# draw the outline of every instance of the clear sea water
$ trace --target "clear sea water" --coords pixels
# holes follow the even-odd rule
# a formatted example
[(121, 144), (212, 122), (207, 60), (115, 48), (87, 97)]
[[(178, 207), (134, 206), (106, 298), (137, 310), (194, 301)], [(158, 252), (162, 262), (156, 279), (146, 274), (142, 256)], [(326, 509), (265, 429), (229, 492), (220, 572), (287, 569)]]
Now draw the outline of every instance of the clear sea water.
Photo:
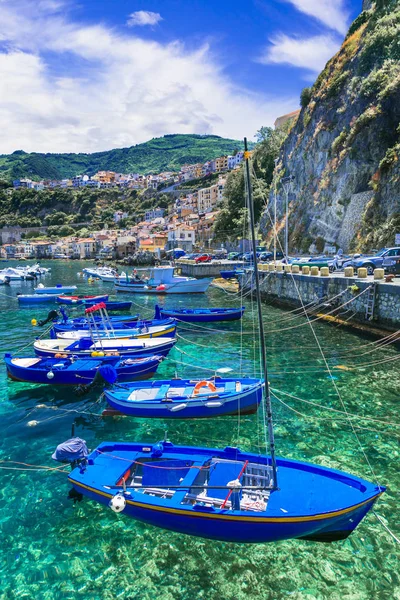
[[(102, 419), (98, 392), (80, 399), (70, 390), (7, 381), (4, 366), (0, 366), (1, 406), (0, 472), (2, 484), (0, 494), (0, 599), (60, 599), (191, 600), (195, 599), (222, 600), (263, 599), (328, 600), (400, 599), (399, 548), (371, 512), (348, 540), (327, 545), (301, 541), (289, 541), (268, 545), (237, 545), (182, 536), (130, 520), (88, 500), (74, 505), (67, 497), (69, 487), (64, 473), (46, 470), (26, 471), (18, 462), (54, 467), (51, 455), (56, 445), (70, 437), (71, 425), (76, 421), (76, 433), (92, 448), (104, 440), (129, 440), (158, 441), (167, 429), (169, 438), (176, 443), (222, 446), (233, 443), (255, 451), (262, 443), (262, 430), (256, 418), (222, 418), (214, 420), (165, 422), (160, 420)], [(342, 407), (306, 320), (267, 304), (264, 311), (271, 385), (277, 395), (274, 399), (276, 441), (279, 454), (340, 468), (374, 480), (344, 415), (304, 403), (304, 399), (342, 412)], [(400, 367), (398, 350), (391, 345), (382, 346), (341, 327), (333, 327), (317, 321), (313, 326), (331, 367), (339, 390), (348, 411), (358, 416), (353, 423), (378, 481), (389, 489), (376, 506), (376, 511), (395, 534), (400, 536), (399, 511), (399, 395)], [(246, 313), (242, 322), (180, 330), (181, 340), (157, 373), (158, 377), (206, 375), (223, 366), (248, 375), (260, 371), (254, 346), (255, 313), (249, 300), (245, 299)], [(19, 309), (15, 292), (29, 293), (34, 285), (28, 282), (0, 288), (0, 352), (15, 350), (17, 355), (29, 355), (29, 349), (19, 350), (41, 333), (29, 321), (46, 316), (50, 305)], [(80, 292), (101, 292), (112, 289), (112, 284), (100, 283), (89, 284), (76, 276), (84, 264), (77, 262), (51, 262), (52, 274), (44, 278), (45, 284), (76, 283)], [(240, 306), (240, 299), (213, 288), (205, 296), (167, 298), (167, 305)], [(150, 317), (156, 298), (131, 296), (143, 316)]]

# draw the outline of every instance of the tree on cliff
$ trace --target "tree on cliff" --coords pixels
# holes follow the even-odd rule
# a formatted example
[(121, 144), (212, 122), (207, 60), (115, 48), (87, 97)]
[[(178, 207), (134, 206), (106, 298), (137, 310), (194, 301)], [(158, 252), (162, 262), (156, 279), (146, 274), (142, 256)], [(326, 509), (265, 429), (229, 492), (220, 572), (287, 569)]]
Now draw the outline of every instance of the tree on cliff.
[[(275, 162), (282, 144), (286, 137), (290, 125), (288, 123), (284, 128), (275, 130), (269, 127), (261, 127), (256, 134), (257, 143), (252, 158), (252, 163), (256, 179), (253, 185), (253, 194), (256, 222), (259, 219), (272, 182)], [(224, 191), (224, 198), (222, 208), (216, 220), (214, 227), (214, 234), (221, 240), (234, 240), (247, 234), (247, 209), (245, 209), (245, 189), (243, 164), (240, 169), (235, 170), (228, 175)]]

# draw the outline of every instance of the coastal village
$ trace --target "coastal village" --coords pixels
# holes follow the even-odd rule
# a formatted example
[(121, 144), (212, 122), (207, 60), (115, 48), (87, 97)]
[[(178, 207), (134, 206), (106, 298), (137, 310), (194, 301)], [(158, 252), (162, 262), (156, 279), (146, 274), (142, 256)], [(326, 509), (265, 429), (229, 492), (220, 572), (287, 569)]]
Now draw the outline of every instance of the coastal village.
[[(1, 252), (3, 258), (30, 259), (59, 258), (91, 259), (96, 257), (102, 259), (121, 259), (136, 252), (149, 252), (159, 258), (163, 251), (180, 248), (189, 253), (194, 249), (210, 249), (213, 241), (212, 227), (222, 200), (227, 174), (232, 171), (239, 168), (243, 160), (243, 151), (239, 151), (232, 155), (225, 155), (204, 163), (188, 164), (182, 166), (179, 172), (164, 172), (157, 174), (143, 175), (136, 173), (123, 174), (110, 171), (99, 171), (91, 177), (87, 175), (77, 175), (73, 178), (56, 181), (34, 181), (24, 178), (13, 181), (13, 189), (29, 188), (37, 191), (56, 188), (73, 189), (79, 188), (151, 190), (170, 193), (171, 200), (167, 209), (157, 206), (155, 197), (155, 207), (146, 211), (144, 219), (128, 229), (122, 229), (118, 225), (129, 214), (120, 210), (115, 212), (113, 216), (115, 227), (92, 232), (85, 238), (70, 236), (55, 241), (48, 239), (24, 239), (25, 229), (18, 227), (6, 227), (1, 230), (2, 247)], [(198, 181), (204, 178), (210, 179), (211, 175), (214, 181), (211, 185), (190, 191), (186, 183), (196, 180), (198, 188)], [(185, 189), (178, 188), (185, 183)], [(46, 228), (42, 228), (45, 237)]]

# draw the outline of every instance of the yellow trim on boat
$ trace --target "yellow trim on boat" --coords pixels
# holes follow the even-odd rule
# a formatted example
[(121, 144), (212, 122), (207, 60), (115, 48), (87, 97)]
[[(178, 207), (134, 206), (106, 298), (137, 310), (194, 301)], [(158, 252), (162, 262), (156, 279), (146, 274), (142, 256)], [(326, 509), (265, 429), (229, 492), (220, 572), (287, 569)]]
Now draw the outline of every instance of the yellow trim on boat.
[[(240, 517), (232, 515), (220, 514), (198, 513), (192, 512), (188, 510), (183, 510), (163, 507), (146, 504), (126, 499), (127, 504), (140, 508), (162, 512), (201, 518), (248, 522), (269, 523), (290, 523), (305, 522), (319, 520), (326, 520), (340, 516), (351, 512), (359, 508), (368, 503), (375, 501), (384, 492), (380, 492), (369, 499), (345, 509), (328, 513), (323, 513), (301, 517), (280, 517), (270, 518), (246, 517), (248, 516)], [(112, 498), (113, 494), (107, 493), (70, 479), (69, 479), (72, 484), (108, 498)]]

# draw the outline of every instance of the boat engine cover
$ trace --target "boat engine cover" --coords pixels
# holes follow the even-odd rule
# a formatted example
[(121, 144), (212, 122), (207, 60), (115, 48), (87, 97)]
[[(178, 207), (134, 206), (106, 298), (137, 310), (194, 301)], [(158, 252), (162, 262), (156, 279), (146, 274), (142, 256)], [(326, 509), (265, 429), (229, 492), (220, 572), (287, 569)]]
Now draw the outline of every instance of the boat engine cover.
[(71, 463), (75, 461), (83, 459), (87, 457), (89, 453), (86, 445), (86, 441), (78, 437), (74, 437), (58, 445), (55, 451), (52, 456), (53, 459), (59, 462), (66, 463)]

